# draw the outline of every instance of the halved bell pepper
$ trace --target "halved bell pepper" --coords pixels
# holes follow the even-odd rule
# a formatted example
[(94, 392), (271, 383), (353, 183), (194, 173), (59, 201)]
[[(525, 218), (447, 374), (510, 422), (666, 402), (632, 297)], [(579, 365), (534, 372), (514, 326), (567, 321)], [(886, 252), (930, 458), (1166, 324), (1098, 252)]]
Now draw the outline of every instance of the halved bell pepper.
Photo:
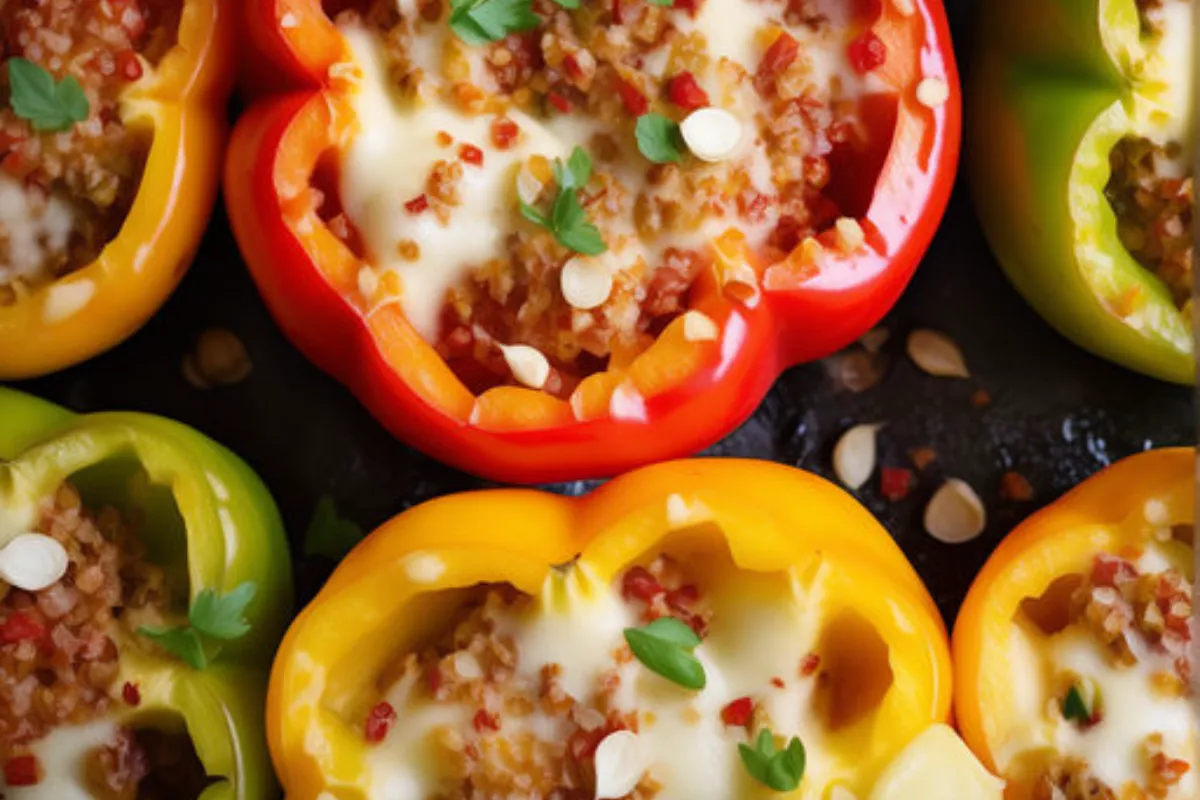
[[(502, 386), (474, 395), (392, 303), (367, 308), (358, 292), (359, 259), (323, 222), (315, 198), (338, 192), (335, 164), (360, 127), (351, 104), (355, 83), (351, 47), (316, 0), (249, 0), (244, 7), (257, 85), (292, 90), (258, 100), (237, 123), (226, 170), (226, 196), (235, 234), (267, 305), (290, 339), (322, 369), (344, 382), (392, 433), (437, 458), (475, 474), (514, 483), (609, 476), (654, 461), (688, 455), (718, 440), (748, 418), (782, 369), (825, 356), (857, 339), (883, 316), (907, 285), (939, 222), (953, 182), (960, 132), (960, 102), (947, 22), (940, 1), (862, 3), (878, 15), (872, 29), (887, 49), (887, 63), (876, 72), (888, 88), (864, 115), (875, 134), (870, 156), (845, 156), (835, 165), (845, 182), (837, 201), (857, 217), (866, 233), (866, 247), (849, 256), (827, 247), (814, 274), (797, 275), (786, 263), (758, 270), (762, 293), (745, 303), (723, 292), (717, 275), (703, 276), (692, 289), (689, 305), (717, 323), (715, 340), (691, 341), (678, 318), (630, 366), (588, 376), (568, 402), (530, 389)], [(749, 255), (733, 240), (723, 255), (731, 269), (745, 269)]]
[(139, 514), (143, 520), (139, 534), (150, 560), (164, 569), (169, 579), (185, 580), (192, 600), (208, 589), (221, 594), (250, 581), (256, 591), (243, 616), (250, 629), (212, 653), (204, 669), (195, 669), (138, 637), (118, 640), (120, 671), (114, 686), (133, 685), (139, 696), (135, 707), (122, 706), (118, 723), (185, 730), (211, 783), (201, 796), (205, 800), (266, 800), (277, 790), (268, 755), (262, 715), (269, 661), (290, 615), (292, 602), (290, 559), (279, 513), (262, 482), (238, 457), (188, 427), (159, 417), (127, 413), (74, 414), (26, 395), (0, 388), (0, 547), (32, 527), (41, 502), (69, 478), (87, 505), (104, 505)]
[[(1061, 333), (1092, 352), (1124, 366), (1164, 380), (1187, 384), (1194, 380), (1195, 361), (1189, 312), (1180, 312), (1167, 286), (1135, 260), (1119, 238), (1116, 215), (1104, 192), (1111, 176), (1110, 152), (1125, 136), (1142, 135), (1150, 115), (1162, 112), (1167, 92), (1188, 95), (1178, 90), (1194, 69), (1188, 49), (1159, 54), (1142, 38), (1136, 0), (995, 0), (983, 3), (973, 75), (969, 162), (974, 197), (988, 239), (1006, 274), (1029, 303)], [(1190, 36), (1191, 24), (1181, 23), (1173, 35)]]
[[(1154, 548), (1155, 571), (1173, 566), (1186, 581), (1194, 579), (1192, 530), (1195, 520), (1195, 450), (1182, 448), (1151, 451), (1132, 456), (1102, 471), (1020, 525), (1005, 538), (975, 580), (960, 611), (953, 634), (956, 720), (965, 741), (991, 770), (1016, 781), (1014, 798), (1028, 798), (1028, 782), (1043, 765), (1038, 758), (1054, 750), (1055, 739), (1038, 740), (1048, 706), (1058, 705), (1069, 720), (1073, 714), (1059, 691), (1048, 654), (1067, 628), (1078, 623), (1077, 606), (1089, 598), (1079, 594), (1080, 587), (1123, 583), (1146, 552)], [(1168, 672), (1139, 688), (1106, 698), (1103, 689), (1082, 690), (1095, 676), (1084, 675), (1078, 688), (1086, 709), (1073, 715), (1083, 734), (1090, 730), (1103, 737), (1103, 724), (1138, 732), (1142, 717), (1158, 715), (1156, 725), (1172, 726), (1154, 704), (1177, 697), (1185, 710), (1188, 700), (1173, 693), (1169, 651), (1162, 642), (1134, 648), (1140, 659), (1156, 652), (1167, 659)], [(1127, 754), (1093, 749), (1095, 757), (1112, 765), (1126, 763)], [(1080, 658), (1076, 649), (1070, 663), (1103, 672), (1094, 660)], [(1131, 675), (1135, 664), (1125, 663), (1116, 674)], [(1104, 645), (1089, 638), (1084, 642), (1100, 654)], [(1132, 624), (1155, 614), (1138, 610)], [(1185, 754), (1192, 763), (1190, 780), (1195, 778), (1195, 754)], [(1182, 712), (1184, 731), (1191, 712)], [(1176, 688), (1186, 693), (1186, 678)], [(1160, 794), (1163, 798), (1194, 795)], [(1193, 721), (1193, 738), (1200, 735)]]
[[(584, 497), (570, 498), (532, 490), (484, 490), (427, 502), (396, 517), (369, 536), (345, 560), (289, 630), (274, 664), (268, 700), (268, 732), (273, 758), (289, 799), (314, 800), (328, 792), (340, 797), (370, 797), (369, 745), (362, 724), (397, 662), (450, 627), (466, 590), (481, 583), (506, 584), (545, 602), (536, 614), (569, 614), (588, 607), (635, 564), (668, 551), (684, 569), (701, 562), (727, 578), (751, 572), (739, 586), (777, 586), (782, 576), (794, 581), (792, 591), (766, 597), (812, 604), (816, 662), (835, 693), (857, 709), (824, 734), (819, 752), (809, 752), (810, 774), (836, 775), (835, 783), (865, 798), (876, 777), (906, 744), (930, 725), (946, 719), (950, 708), (950, 663), (940, 615), (910, 564), (883, 528), (848, 494), (817, 476), (779, 465), (741, 460), (694, 460), (663, 463), (623, 475)], [(810, 778), (794, 797), (825, 798), (830, 788)], [(771, 640), (808, 634), (760, 626), (758, 634)], [(606, 635), (589, 615), (589, 637)], [(723, 624), (719, 611), (710, 624), (714, 632)], [(767, 639), (735, 650), (743, 655)], [(573, 645), (562, 642), (562, 657)]]
[(129, 85), (122, 97), (121, 119), (126, 126), (152, 133), (152, 141), (134, 201), (119, 231), (93, 263), (21, 295), (12, 305), (0, 304), (0, 379), (18, 379), (46, 374), (84, 361), (128, 339), (159, 309), (187, 271), (215, 203), (226, 135), (227, 103), (235, 72), (233, 43), (236, 3), (226, 0), (183, 0), (176, 45), (139, 80)]

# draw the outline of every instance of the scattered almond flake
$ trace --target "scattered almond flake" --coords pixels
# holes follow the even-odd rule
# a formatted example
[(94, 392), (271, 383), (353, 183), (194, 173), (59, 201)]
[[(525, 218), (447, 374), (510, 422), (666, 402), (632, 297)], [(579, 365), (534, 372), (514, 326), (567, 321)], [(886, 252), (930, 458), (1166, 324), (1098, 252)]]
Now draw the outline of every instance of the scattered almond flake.
[(936, 451), (929, 447), (917, 447), (909, 450), (909, 455), (910, 459), (916, 468), (922, 471), (927, 468), (930, 464), (937, 460), (937, 456)]
[(371, 266), (363, 266), (359, 271), (357, 277), (357, 282), (359, 291), (364, 300), (369, 303), (373, 301), (379, 288), (380, 283), (378, 275)]
[(1033, 499), (1034, 491), (1028, 480), (1021, 474), (1015, 471), (1007, 471), (1001, 477), (999, 492), (1001, 499), (1018, 502), (1027, 502)]
[(877, 385), (883, 377), (883, 369), (882, 360), (874, 354), (861, 350), (851, 350), (833, 356), (826, 360), (826, 366), (836, 386), (858, 394), (866, 391)]
[(982, 502), (971, 486), (961, 479), (949, 478), (934, 494), (925, 510), (924, 521), (926, 529), (935, 539), (948, 544), (962, 543), (975, 538), (982, 533), (986, 524), (986, 513)]
[(685, 340), (691, 342), (714, 341), (719, 337), (719, 328), (714, 320), (702, 312), (694, 310), (690, 310), (683, 315), (683, 335)]
[(534, 204), (538, 199), (544, 188), (545, 183), (531, 172), (531, 167), (527, 164), (521, 167), (517, 174), (516, 181), (516, 186), (518, 197), (527, 204)]
[(941, 107), (949, 100), (950, 94), (949, 86), (942, 80), (938, 78), (925, 78), (917, 86), (916, 95), (919, 102), (926, 107), (933, 109)]
[(212, 328), (202, 333), (193, 352), (185, 356), (183, 363), (183, 375), (190, 384), (201, 389), (209, 389), (215, 386), (230, 386), (245, 380), (254, 368), (243, 342), (231, 331), (221, 328)]
[(981, 388), (972, 393), (970, 400), (972, 406), (978, 408), (983, 408), (988, 406), (992, 403), (992, 399), (989, 393), (985, 390)]
[(1169, 509), (1166, 503), (1160, 499), (1153, 498), (1146, 501), (1143, 507), (1143, 515), (1147, 522), (1156, 527), (1161, 527), (1169, 525), (1170, 521), (1170, 514)]
[(483, 672), (480, 664), (476, 657), (470, 652), (466, 650), (460, 650), (455, 653), (453, 657), (454, 669), (457, 676), (467, 680), (475, 680), (483, 677)]
[(617, 800), (631, 793), (640, 781), (644, 771), (643, 759), (639, 749), (639, 742), (636, 734), (627, 730), (617, 730), (605, 737), (597, 747), (594, 758), (596, 778), (596, 800)]
[(877, 451), (876, 436), (882, 424), (860, 424), (851, 428), (843, 434), (835, 446), (833, 454), (833, 468), (840, 482), (850, 490), (859, 490), (867, 481), (876, 468)]
[(294, 13), (290, 12), (286, 12), (280, 19), (280, 26), (284, 29), (292, 29), (298, 26), (298, 20)]
[(742, 138), (742, 123), (735, 115), (724, 109), (713, 107), (706, 107), (694, 111), (681, 123), (680, 131), (685, 142), (692, 153), (702, 160), (710, 162), (719, 162), (732, 156), (737, 150)]
[(67, 573), (68, 557), (65, 549), (57, 540), (42, 534), (28, 533), (17, 536), (0, 550), (0, 579), (16, 588), (32, 592), (42, 591), (58, 582)]
[(846, 254), (854, 253), (862, 247), (865, 242), (865, 234), (857, 220), (849, 217), (840, 217), (835, 224), (835, 231), (839, 249)]
[(871, 354), (878, 354), (890, 337), (890, 330), (885, 327), (878, 327), (869, 331), (859, 339), (859, 343)]
[(567, 261), (560, 272), (560, 287), (564, 298), (572, 307), (582, 310), (589, 310), (601, 306), (608, 300), (613, 288), (613, 274), (608, 265), (597, 259), (582, 257), (574, 257)]
[(903, 16), (912, 16), (916, 11), (914, 0), (892, 0), (893, 7)]
[(907, 353), (916, 365), (928, 374), (939, 377), (970, 378), (962, 351), (954, 341), (943, 334), (925, 329), (917, 329), (910, 334), (907, 341)]
[(404, 570), (409, 579), (416, 583), (428, 584), (437, 581), (445, 572), (446, 566), (443, 560), (435, 554), (417, 552), (409, 555), (405, 560)]
[(526, 345), (498, 345), (500, 350), (514, 377), (518, 382), (532, 389), (542, 389), (545, 385), (550, 373), (550, 364), (544, 355), (537, 349)]

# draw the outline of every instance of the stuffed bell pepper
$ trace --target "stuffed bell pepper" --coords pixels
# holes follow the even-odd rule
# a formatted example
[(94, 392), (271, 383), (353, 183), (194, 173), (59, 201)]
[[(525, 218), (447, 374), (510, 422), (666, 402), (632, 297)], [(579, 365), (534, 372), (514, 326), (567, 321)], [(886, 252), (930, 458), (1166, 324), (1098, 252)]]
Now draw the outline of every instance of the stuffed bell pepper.
[(1191, 651), (1193, 633), (1192, 596), (1195, 507), (1195, 455), (1192, 449), (1150, 451), (1111, 466), (1014, 530), (992, 556), (970, 591), (955, 627), (956, 716), (965, 740), (988, 766), (1010, 781), (1008, 800), (1190, 800), (1200, 796), (1200, 724), (1195, 720)]
[(991, 0), (985, 3), (975, 70), (971, 164), (974, 193), (990, 243), (1011, 280), (1038, 312), (1058, 330), (1094, 353), (1146, 374), (1181, 383), (1192, 382), (1195, 371), (1191, 317), (1193, 278), (1195, 85), (1194, 4), (1191, 0)]
[(131, 335), (156, 311), (182, 277), (199, 242), (214, 202), (223, 150), (227, 95), (233, 77), (232, 14), (237, 3), (215, 0), (12, 0), (0, 4), (0, 271), (0, 379), (35, 376), (75, 364), (109, 348)]
[(644, 798), (751, 798), (783, 793), (797, 798), (866, 797), (879, 773), (909, 742), (950, 712), (950, 665), (941, 618), (915, 573), (886, 532), (848, 495), (817, 477), (775, 464), (724, 460), (671, 462), (630, 473), (579, 499), (528, 490), (482, 491), (428, 502), (388, 522), (351, 553), (289, 631), (274, 665), (268, 703), (268, 732), (278, 774), (292, 800), (333, 797), (388, 800), (465, 797)]
[(746, 419), (782, 368), (831, 353), (861, 335), (887, 311), (909, 280), (941, 216), (953, 180), (960, 120), (957, 80), (944, 13), (939, 0), (860, 0), (856, 2), (717, 0), (367, 0), (322, 4), (312, 0), (249, 0), (246, 29), (264, 63), (251, 71), (295, 91), (262, 99), (240, 120), (227, 164), (226, 189), (235, 233), (265, 299), (289, 337), (322, 368), (344, 381), (392, 432), (445, 461), (487, 477), (520, 482), (599, 476), (701, 449)]
[(8, 800), (269, 800), (276, 795), (262, 720), (268, 665), (291, 609), (290, 566), (282, 526), (272, 500), (256, 476), (237, 458), (192, 430), (163, 419), (135, 414), (75, 415), (24, 395), (0, 388), (0, 796)]

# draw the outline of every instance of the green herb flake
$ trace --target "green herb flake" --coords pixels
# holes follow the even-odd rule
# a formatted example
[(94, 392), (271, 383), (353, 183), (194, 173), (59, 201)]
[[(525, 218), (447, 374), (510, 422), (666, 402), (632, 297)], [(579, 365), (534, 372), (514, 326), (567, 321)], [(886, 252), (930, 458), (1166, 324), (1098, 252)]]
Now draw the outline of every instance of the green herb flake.
[(141, 626), (137, 633), (149, 639), (196, 670), (204, 670), (220, 650), (220, 646), (207, 647), (205, 639), (221, 642), (236, 640), (250, 631), (251, 627), (244, 617), (246, 609), (255, 596), (258, 587), (252, 582), (244, 582), (226, 594), (219, 594), (211, 589), (205, 589), (198, 594), (190, 608), (187, 625), (170, 627)]
[(308, 556), (317, 556), (327, 558), (333, 561), (341, 561), (364, 537), (364, 532), (360, 526), (339, 516), (333, 499), (328, 495), (322, 495), (319, 499), (305, 534), (304, 543), (304, 553)]
[(685, 151), (679, 124), (658, 113), (647, 113), (638, 118), (635, 131), (639, 151), (649, 160), (655, 163), (681, 163)]
[(548, 215), (520, 199), (520, 209), (523, 217), (533, 223), (549, 230), (560, 244), (576, 252), (591, 256), (598, 255), (606, 251), (607, 247), (598, 228), (588, 220), (587, 214), (577, 194), (591, 179), (593, 168), (591, 158), (583, 148), (576, 147), (566, 163), (557, 158), (553, 163), (552, 169), (558, 190)]
[(762, 728), (759, 733), (753, 747), (746, 744), (739, 744), (739, 752), (744, 766), (748, 774), (756, 780), (777, 792), (791, 792), (798, 788), (805, 772), (806, 764), (806, 751), (800, 739), (794, 736), (783, 751), (777, 749), (774, 735), (768, 728)]
[(72, 75), (57, 82), (49, 72), (35, 63), (23, 58), (10, 58), (7, 62), (11, 93), (10, 104), (16, 115), (29, 121), (34, 129), (41, 132), (64, 131), (87, 119), (90, 111), (89, 103), (80, 84)]
[(673, 7), (674, 3), (674, 0), (647, 0), (652, 5), (663, 7)]
[(531, 30), (541, 24), (542, 19), (532, 11), (532, 0), (451, 0), (450, 27), (461, 40), (470, 45), (482, 45), (504, 39), (510, 34)]
[(1082, 725), (1090, 724), (1092, 717), (1092, 712), (1089, 708), (1079, 687), (1074, 685), (1067, 692), (1062, 705), (1062, 711), (1064, 718)]
[(208, 665), (209, 661), (199, 634), (191, 627), (164, 628), (143, 626), (138, 629), (138, 634), (152, 640), (161, 647), (182, 660), (196, 670), (204, 670)]
[(648, 669), (672, 682), (689, 689), (700, 690), (706, 686), (706, 677), (703, 667), (692, 651), (702, 642), (700, 638), (691, 627), (673, 617), (662, 617), (641, 628), (629, 628), (624, 630), (624, 637), (635, 657)]

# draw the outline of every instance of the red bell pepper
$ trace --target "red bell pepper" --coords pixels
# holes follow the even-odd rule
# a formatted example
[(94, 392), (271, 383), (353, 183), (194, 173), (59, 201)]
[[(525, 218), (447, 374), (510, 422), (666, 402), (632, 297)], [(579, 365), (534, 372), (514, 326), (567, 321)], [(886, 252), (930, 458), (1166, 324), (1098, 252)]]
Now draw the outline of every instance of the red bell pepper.
[(356, 123), (343, 64), (352, 60), (350, 47), (316, 0), (246, 0), (244, 24), (254, 85), (261, 94), (237, 125), (226, 168), (226, 196), (235, 234), (268, 306), (290, 339), (316, 364), (345, 383), (391, 432), (439, 459), (476, 474), (520, 483), (610, 475), (646, 463), (691, 453), (713, 443), (747, 418), (784, 368), (826, 356), (852, 342), (880, 320), (902, 292), (929, 243), (948, 200), (959, 149), (961, 106), (947, 23), (940, 0), (864, 0), (872, 31), (887, 59), (875, 72), (891, 92), (866, 96), (862, 111), (873, 143), (868, 152), (835, 152), (830, 158), (835, 185), (827, 192), (843, 212), (859, 220), (866, 244), (849, 256), (839, 250), (833, 229), (817, 238), (825, 245), (815, 266), (795, 267), (799, 257), (764, 268), (744, 251), (734, 252), (732, 262), (750, 261), (762, 290), (750, 302), (727, 296), (717, 275), (702, 276), (692, 288), (689, 305), (718, 324), (716, 341), (692, 341), (675, 322), (627, 369), (588, 376), (569, 402), (529, 389), (501, 386), (475, 396), (392, 304), (366, 309), (356, 293), (360, 261), (319, 217), (313, 188), (336, 191), (336, 154), (354, 134)]

